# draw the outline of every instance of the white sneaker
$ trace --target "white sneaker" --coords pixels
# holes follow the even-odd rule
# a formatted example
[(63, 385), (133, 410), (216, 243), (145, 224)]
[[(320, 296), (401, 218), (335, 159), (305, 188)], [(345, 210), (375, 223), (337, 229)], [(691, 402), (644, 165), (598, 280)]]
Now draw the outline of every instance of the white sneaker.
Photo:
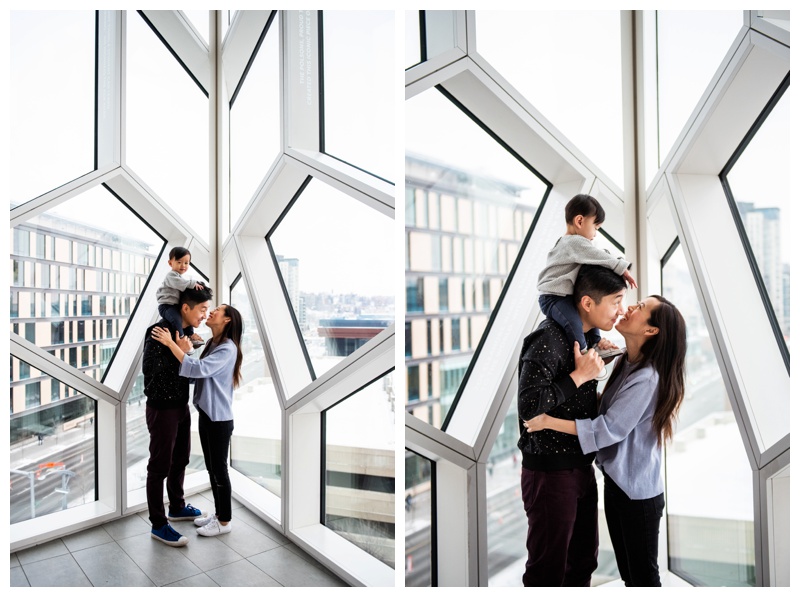
[(196, 530), (197, 534), (204, 536), (215, 536), (229, 533), (231, 532), (232, 522), (229, 521), (227, 525), (221, 525), (218, 520), (215, 518), (210, 522)]
[(194, 519), (194, 524), (199, 527), (206, 526), (204, 525), (208, 524), (211, 520), (216, 519), (216, 514), (210, 514), (206, 516), (200, 517)]

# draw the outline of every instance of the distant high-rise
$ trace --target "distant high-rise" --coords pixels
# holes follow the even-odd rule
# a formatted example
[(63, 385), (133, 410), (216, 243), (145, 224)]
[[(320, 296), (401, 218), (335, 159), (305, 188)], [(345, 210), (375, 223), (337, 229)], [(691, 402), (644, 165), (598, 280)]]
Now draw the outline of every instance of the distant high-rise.
[(781, 248), (780, 208), (772, 207), (756, 208), (752, 202), (737, 202), (738, 207), (747, 236), (762, 277), (764, 285), (771, 300), (773, 309), (778, 322), (782, 327), (784, 335), (788, 336), (788, 301), (785, 295), (788, 291), (788, 264), (784, 264)]
[(276, 257), (280, 270), (281, 275), (296, 316), (299, 324), (300, 322), (300, 307), (299, 272), (299, 259), (295, 258), (286, 258), (281, 255), (277, 255)]

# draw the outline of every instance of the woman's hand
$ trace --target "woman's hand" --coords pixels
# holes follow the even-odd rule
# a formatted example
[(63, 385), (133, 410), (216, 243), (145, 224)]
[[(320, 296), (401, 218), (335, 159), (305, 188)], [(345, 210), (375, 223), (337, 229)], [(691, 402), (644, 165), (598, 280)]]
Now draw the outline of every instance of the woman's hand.
[[(152, 331), (151, 336), (153, 339), (166, 346), (169, 346), (173, 342), (170, 336), (169, 330), (159, 327), (154, 327)], [(179, 334), (180, 333), (176, 332), (176, 340), (180, 339), (179, 338)]]
[(156, 327), (152, 331), (151, 335), (153, 339), (170, 348), (175, 347), (182, 352), (187, 353), (191, 351), (193, 347), (191, 342), (188, 338), (180, 336), (178, 331), (175, 332), (175, 338), (173, 342), (168, 329)]
[(550, 417), (546, 414), (542, 414), (524, 422), (524, 425), (528, 432), (530, 433), (543, 430), (548, 428), (547, 424)]

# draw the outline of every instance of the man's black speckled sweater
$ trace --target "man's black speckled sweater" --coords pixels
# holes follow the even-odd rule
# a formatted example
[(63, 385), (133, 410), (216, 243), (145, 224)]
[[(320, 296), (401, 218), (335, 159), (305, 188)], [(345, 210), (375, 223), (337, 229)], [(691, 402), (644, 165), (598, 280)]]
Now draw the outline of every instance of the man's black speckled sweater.
[(561, 470), (584, 466), (593, 462), (595, 454), (583, 455), (577, 436), (548, 430), (529, 434), (522, 423), (544, 412), (556, 418), (571, 420), (597, 417), (597, 383), (594, 379), (577, 388), (569, 375), (575, 368), (573, 346), (570, 346), (565, 331), (553, 320), (548, 318), (533, 332), (525, 338), (520, 355), (518, 374), (518, 405), (520, 436), (518, 446), (522, 452), (522, 466), (530, 470)]

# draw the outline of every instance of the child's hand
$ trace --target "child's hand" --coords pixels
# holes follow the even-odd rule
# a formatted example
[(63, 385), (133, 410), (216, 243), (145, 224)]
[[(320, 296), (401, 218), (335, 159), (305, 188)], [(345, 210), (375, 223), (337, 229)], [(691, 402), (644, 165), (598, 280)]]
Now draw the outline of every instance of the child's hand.
[(618, 347), (612, 342), (606, 338), (601, 338), (594, 348), (600, 350), (617, 349)]
[(196, 283), (194, 286), (194, 289), (197, 290), (202, 290), (206, 287), (200, 283)]
[(635, 280), (628, 270), (627, 270), (623, 273), (623, 277), (630, 285), (630, 287), (634, 289), (638, 287)]

